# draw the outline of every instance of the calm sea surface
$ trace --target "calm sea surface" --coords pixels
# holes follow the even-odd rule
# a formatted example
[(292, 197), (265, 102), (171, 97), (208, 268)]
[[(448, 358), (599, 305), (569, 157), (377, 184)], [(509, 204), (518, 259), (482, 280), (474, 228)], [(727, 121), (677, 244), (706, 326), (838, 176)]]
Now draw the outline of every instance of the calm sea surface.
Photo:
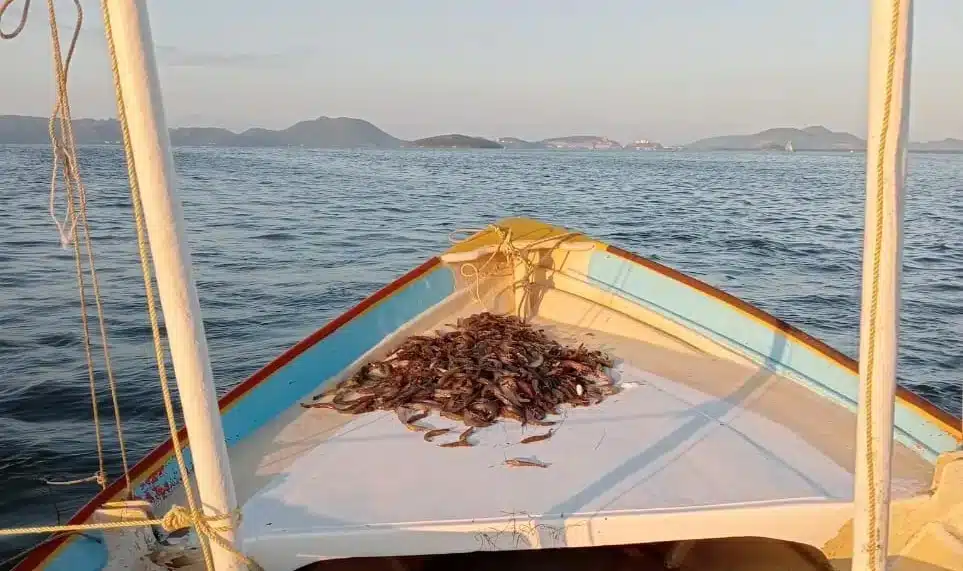
[[(215, 377), (222, 393), (316, 328), (444, 247), (452, 229), (482, 226), (508, 214), (536, 217), (578, 229), (686, 272), (752, 302), (853, 356), (857, 349), (864, 157), (860, 154), (733, 154), (494, 151), (333, 151), (181, 148), (175, 154)], [(61, 248), (47, 208), (51, 155), (42, 147), (0, 146), (0, 527), (64, 520), (97, 490), (95, 484), (52, 488), (39, 480), (89, 477), (97, 468), (72, 253)], [(900, 382), (958, 414), (963, 352), (963, 155), (911, 155), (907, 202)], [(122, 154), (118, 147), (83, 148), (80, 156), (91, 202), (90, 214), (127, 439), (133, 461), (166, 437)], [(116, 439), (108, 434), (110, 473), (119, 475)], [(25, 541), (0, 543), (0, 560)], [(101, 411), (110, 411), (106, 391), (100, 395)]]

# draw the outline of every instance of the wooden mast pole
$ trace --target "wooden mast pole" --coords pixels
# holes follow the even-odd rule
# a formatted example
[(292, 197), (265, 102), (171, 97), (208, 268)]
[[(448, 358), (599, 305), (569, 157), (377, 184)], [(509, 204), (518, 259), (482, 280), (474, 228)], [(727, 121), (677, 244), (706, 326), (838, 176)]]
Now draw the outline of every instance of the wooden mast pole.
[[(106, 7), (112, 26), (123, 106), (129, 123), (130, 140), (140, 187), (144, 214), (175, 374), (189, 440), (199, 498), (206, 515), (232, 514), (238, 508), (213, 378), (198, 297), (192, 276), (190, 251), (185, 237), (182, 207), (175, 188), (176, 180), (146, 4), (145, 0), (106, 0)], [(242, 571), (244, 562), (215, 542), (210, 543), (216, 571)], [(232, 529), (219, 533), (230, 544), (236, 546), (236, 531)], [(221, 528), (227, 521), (220, 521), (215, 524)]]
[(903, 207), (908, 127), (912, 21), (912, 0), (872, 0), (870, 40), (865, 230), (863, 261), (859, 364), (860, 368), (860, 391), (857, 427), (853, 570), (883, 571), (887, 565), (893, 429), (899, 324)]

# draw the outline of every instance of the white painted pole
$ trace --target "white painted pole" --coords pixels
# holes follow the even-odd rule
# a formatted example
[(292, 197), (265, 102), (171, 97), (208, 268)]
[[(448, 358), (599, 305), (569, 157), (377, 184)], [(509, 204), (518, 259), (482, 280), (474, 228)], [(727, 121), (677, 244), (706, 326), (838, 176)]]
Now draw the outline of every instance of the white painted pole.
[[(902, 249), (903, 189), (906, 166), (906, 143), (908, 127), (912, 18), (912, 0), (873, 0), (871, 18), (865, 224), (860, 335), (860, 395), (857, 425), (853, 571), (883, 571), (887, 566), (894, 405), (895, 401)], [(887, 86), (891, 78), (891, 90), (887, 94)]]
[[(130, 136), (161, 304), (185, 422), (188, 432), (197, 488), (204, 511), (209, 515), (232, 513), (237, 508), (237, 503), (212, 374), (198, 297), (192, 277), (190, 252), (185, 237), (182, 209), (175, 187), (176, 180), (145, 0), (106, 0), (106, 7), (111, 21), (124, 106), (129, 125)], [(210, 542), (217, 571), (239, 571), (244, 568), (241, 560), (215, 543)], [(232, 530), (221, 534), (230, 543), (236, 543), (236, 533)]]

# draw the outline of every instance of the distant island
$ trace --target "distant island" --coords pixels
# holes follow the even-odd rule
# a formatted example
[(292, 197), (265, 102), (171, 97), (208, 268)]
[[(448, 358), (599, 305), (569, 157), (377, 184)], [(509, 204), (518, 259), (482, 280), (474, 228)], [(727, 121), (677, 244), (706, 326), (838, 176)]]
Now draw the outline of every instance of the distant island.
[[(844, 132), (834, 132), (823, 126), (812, 126), (801, 129), (791, 128), (775, 128), (748, 135), (732, 135), (712, 137), (699, 140), (684, 146), (685, 150), (700, 151), (825, 151), (865, 151), (867, 146), (865, 140), (852, 134)], [(963, 140), (948, 138), (941, 141), (929, 142), (910, 142), (909, 151), (928, 152), (963, 152)]]
[[(323, 116), (316, 119), (302, 121), (282, 130), (253, 128), (237, 133), (222, 128), (204, 127), (187, 127), (170, 129), (171, 144), (177, 146), (273, 147), (342, 148), (364, 148), (387, 149), (400, 148), (404, 141), (388, 134), (369, 122), (359, 119), (343, 117), (332, 118)], [(14, 116), (0, 116), (0, 144), (40, 144), (49, 142), (48, 119), (40, 117)], [(76, 119), (72, 124), (77, 144), (118, 144), (121, 139), (119, 121), (113, 120)]]
[(500, 149), (505, 148), (500, 143), (479, 137), (474, 137), (458, 134), (450, 134), (425, 138), (413, 141), (405, 146), (409, 146), (423, 148), (455, 148), (478, 149)]
[[(774, 128), (751, 134), (718, 136), (702, 139), (680, 147), (667, 147), (657, 142), (643, 139), (624, 145), (605, 136), (591, 135), (577, 135), (530, 141), (514, 137), (499, 137), (494, 140), (461, 134), (449, 134), (408, 141), (393, 136), (367, 121), (355, 118), (322, 116), (315, 119), (301, 121), (285, 129), (250, 128), (239, 133), (217, 127), (183, 127), (170, 129), (171, 143), (176, 146), (263, 147), (288, 147), (350, 149), (445, 148), (500, 149), (673, 151), (833, 151), (852, 152), (866, 150), (866, 140), (849, 133), (832, 131), (822, 125), (802, 128)], [(10, 115), (0, 115), (0, 144), (48, 144), (48, 119), (41, 117)], [(73, 121), (73, 129), (78, 144), (119, 144), (121, 139), (119, 124), (115, 119), (78, 119)], [(918, 152), (963, 153), (963, 139), (948, 138), (940, 141), (910, 143), (909, 150)]]
[(930, 141), (926, 142), (910, 143), (909, 147), (910, 151), (929, 152), (956, 153), (963, 152), (963, 140), (954, 138), (946, 138), (939, 141)]

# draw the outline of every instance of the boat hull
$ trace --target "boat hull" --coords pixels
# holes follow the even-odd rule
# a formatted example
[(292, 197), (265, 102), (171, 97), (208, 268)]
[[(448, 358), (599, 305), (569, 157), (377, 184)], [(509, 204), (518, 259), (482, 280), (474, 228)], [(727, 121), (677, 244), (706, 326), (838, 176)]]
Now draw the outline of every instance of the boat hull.
[[(295, 414), (298, 403), (323, 385), (336, 382), (400, 331), (447, 303), (471, 304), (490, 293), (490, 305), (506, 311), (547, 315), (567, 325), (588, 326), (603, 333), (622, 334), (635, 327), (653, 328), (692, 347), (694, 351), (751, 364), (789, 379), (818, 397), (849, 411), (855, 410), (858, 393), (857, 362), (799, 330), (745, 302), (675, 270), (620, 249), (562, 229), (524, 218), (500, 221), (501, 233), (489, 229), (430, 259), (303, 340), (230, 391), (219, 401), (225, 435), (233, 459), (238, 450), (270, 446), (258, 443)], [(955, 449), (961, 441), (960, 421), (907, 390), (900, 389), (896, 408), (895, 439), (930, 465), (941, 455)], [(103, 569), (109, 557), (98, 534), (53, 539), (37, 547), (16, 569), (91, 571)], [(464, 268), (476, 266), (499, 248), (506, 231), (538, 263), (554, 268), (539, 275), (515, 275), (535, 284), (520, 290), (517, 284), (485, 291)], [(178, 499), (180, 480), (170, 440), (160, 445), (130, 470), (136, 497), (150, 502), (159, 512)], [(115, 481), (71, 518), (71, 523), (84, 523), (106, 502), (121, 499), (124, 481)], [(242, 498), (254, 496), (274, 477), (251, 472), (234, 474)], [(602, 307), (613, 317), (588, 323), (583, 307)], [(318, 441), (308, 440), (290, 454), (304, 454)], [(850, 509), (846, 499), (836, 509), (841, 514)], [(186, 433), (182, 430), (179, 438), (189, 446)], [(652, 536), (652, 541), (672, 538)]]

